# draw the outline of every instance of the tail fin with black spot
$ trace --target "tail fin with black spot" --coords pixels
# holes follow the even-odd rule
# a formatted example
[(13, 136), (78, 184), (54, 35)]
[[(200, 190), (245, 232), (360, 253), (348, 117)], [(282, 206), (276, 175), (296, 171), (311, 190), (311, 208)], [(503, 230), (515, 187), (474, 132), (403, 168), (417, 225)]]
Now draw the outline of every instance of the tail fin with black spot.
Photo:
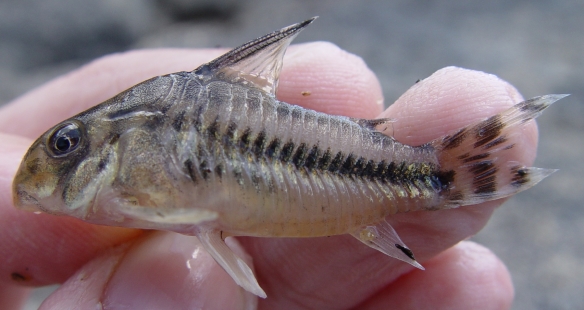
[(544, 109), (567, 95), (546, 95), (524, 101), (499, 114), (464, 128), (430, 143), (436, 150), (438, 154), (442, 179), (447, 184), (443, 184), (447, 208), (474, 204), (506, 197), (527, 189), (533, 186), (557, 170), (526, 167), (516, 162), (506, 162), (501, 159), (502, 153), (514, 147), (514, 143), (512, 138), (518, 127), (540, 115)]

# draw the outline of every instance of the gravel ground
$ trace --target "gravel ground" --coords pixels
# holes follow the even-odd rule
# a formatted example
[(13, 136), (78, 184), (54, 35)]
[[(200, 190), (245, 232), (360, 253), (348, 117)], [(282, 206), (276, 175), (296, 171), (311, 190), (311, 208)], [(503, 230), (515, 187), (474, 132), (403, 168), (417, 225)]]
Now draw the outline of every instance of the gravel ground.
[[(246, 1), (132, 0), (119, 1), (63, 0), (2, 0), (0, 4), (0, 105), (49, 80), (104, 54), (138, 48), (165, 47), (195, 47), (234, 46), (278, 28), (317, 15), (321, 17), (297, 38), (297, 42), (320, 40), (330, 41), (362, 57), (380, 78), (388, 105), (416, 81), (445, 66), (454, 65), (493, 73), (515, 85), (526, 98), (551, 93), (572, 93), (544, 114), (539, 120), (541, 142), (536, 166), (556, 168), (561, 170), (534, 189), (516, 196), (498, 210), (485, 229), (472, 239), (488, 246), (506, 262), (512, 274), (516, 288), (515, 309), (584, 309), (584, 267), (580, 258), (584, 253), (584, 214), (581, 210), (584, 178), (584, 139), (580, 133), (584, 130), (584, 87), (584, 18), (584, 2), (575, 0), (543, 1), (491, 1), (487, 3), (476, 1), (460, 1), (441, 4), (430, 1), (317, 1), (276, 1), (260, 0)], [(33, 294), (26, 309), (35, 309), (51, 289), (38, 289)]]

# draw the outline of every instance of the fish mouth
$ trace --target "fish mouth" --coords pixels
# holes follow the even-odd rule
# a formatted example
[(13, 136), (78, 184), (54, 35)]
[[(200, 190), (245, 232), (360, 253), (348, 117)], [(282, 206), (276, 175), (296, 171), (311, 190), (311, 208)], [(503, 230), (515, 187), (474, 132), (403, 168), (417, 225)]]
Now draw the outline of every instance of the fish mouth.
[(24, 211), (28, 211), (35, 212), (42, 211), (46, 212), (46, 209), (42, 206), (38, 200), (27, 192), (23, 190), (17, 190), (14, 197), (14, 206), (19, 209)]

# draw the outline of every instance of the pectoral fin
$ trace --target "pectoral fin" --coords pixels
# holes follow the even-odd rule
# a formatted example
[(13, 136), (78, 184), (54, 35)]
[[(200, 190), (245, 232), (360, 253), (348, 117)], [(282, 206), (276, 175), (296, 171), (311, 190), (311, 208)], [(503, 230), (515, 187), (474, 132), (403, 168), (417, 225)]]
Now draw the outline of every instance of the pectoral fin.
[(356, 238), (365, 244), (387, 255), (403, 261), (412, 265), (417, 268), (424, 270), (423, 266), (418, 263), (415, 259), (412, 251), (405, 245), (391, 225), (384, 219), (382, 221), (373, 226), (365, 226), (351, 234)]
[(194, 225), (209, 221), (212, 221), (218, 218), (218, 213), (216, 212), (201, 208), (158, 208), (142, 206), (138, 204), (138, 199), (131, 197), (117, 198), (115, 204), (120, 213), (131, 219), (137, 219), (153, 223), (164, 224), (185, 224)]
[(200, 230), (196, 235), (199, 239), (204, 247), (220, 266), (232, 277), (235, 282), (246, 290), (260, 297), (265, 298), (268, 296), (259, 285), (250, 267), (227, 246), (221, 236), (221, 231), (215, 230)]

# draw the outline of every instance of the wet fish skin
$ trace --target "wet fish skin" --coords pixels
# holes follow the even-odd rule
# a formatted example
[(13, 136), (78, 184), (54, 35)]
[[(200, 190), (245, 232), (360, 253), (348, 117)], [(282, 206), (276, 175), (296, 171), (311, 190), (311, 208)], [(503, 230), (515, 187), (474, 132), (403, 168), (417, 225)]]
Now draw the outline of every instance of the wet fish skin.
[(147, 80), (84, 112), (60, 123), (40, 137), (27, 152), (14, 181), (14, 200), (17, 208), (73, 216), (95, 224), (168, 230), (198, 236), (205, 248), (239, 285), (261, 297), (265, 297), (250, 268), (225, 245), (223, 239), (228, 236), (304, 237), (349, 234), (371, 247), (420, 268), (412, 253), (384, 218), (389, 215), (402, 212), (451, 208), (506, 197), (534, 185), (554, 171), (496, 162), (493, 157), (514, 146), (507, 133), (536, 116), (563, 95), (548, 95), (525, 101), (504, 112), (419, 147), (404, 145), (375, 129), (389, 120), (367, 120), (328, 115), (275, 100), (275, 93), (283, 55), (291, 41), (312, 19), (282, 29), (245, 44), (191, 72), (180, 72)]

